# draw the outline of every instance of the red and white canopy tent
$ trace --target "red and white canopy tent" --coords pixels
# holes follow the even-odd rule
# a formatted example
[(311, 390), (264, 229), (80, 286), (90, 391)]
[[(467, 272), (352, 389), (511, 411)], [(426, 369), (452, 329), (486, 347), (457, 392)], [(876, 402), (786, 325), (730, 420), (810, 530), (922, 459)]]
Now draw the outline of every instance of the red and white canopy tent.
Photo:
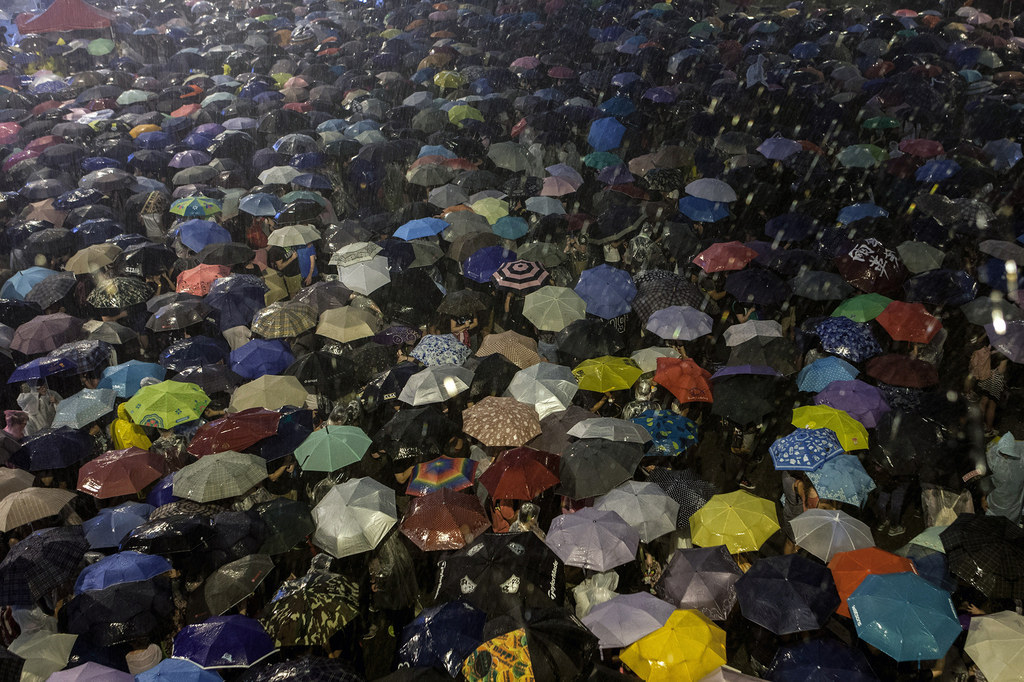
[(114, 15), (99, 9), (87, 3), (83, 0), (56, 0), (53, 4), (40, 14), (34, 16), (24, 15), (17, 17), (16, 22), (19, 33), (24, 34), (59, 32), (64, 32), (78, 30), (100, 29), (110, 27)]

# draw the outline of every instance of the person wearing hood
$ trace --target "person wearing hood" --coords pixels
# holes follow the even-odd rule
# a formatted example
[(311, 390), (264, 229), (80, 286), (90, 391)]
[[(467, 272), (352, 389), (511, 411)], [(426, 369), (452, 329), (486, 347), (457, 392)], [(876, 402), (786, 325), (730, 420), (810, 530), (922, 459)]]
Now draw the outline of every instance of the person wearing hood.
[(17, 399), (17, 403), (28, 416), (28, 422), (25, 432), (27, 437), (50, 427), (56, 414), (56, 406), (63, 398), (54, 391), (49, 390), (45, 382), (22, 384), (22, 390)]
[(142, 427), (133, 422), (127, 412), (127, 403), (120, 403), (117, 408), (117, 417), (112, 423), (110, 429), (114, 450), (121, 450), (136, 447), (148, 450), (153, 445)]
[(1012, 433), (1007, 432), (1000, 439), (990, 446), (986, 454), (986, 461), (991, 477), (991, 489), (985, 498), (984, 505), (988, 515), (1003, 516), (1015, 524), (1020, 524), (1024, 499), (1024, 463), (1021, 459), (1022, 450), (1019, 442), (1015, 440)]

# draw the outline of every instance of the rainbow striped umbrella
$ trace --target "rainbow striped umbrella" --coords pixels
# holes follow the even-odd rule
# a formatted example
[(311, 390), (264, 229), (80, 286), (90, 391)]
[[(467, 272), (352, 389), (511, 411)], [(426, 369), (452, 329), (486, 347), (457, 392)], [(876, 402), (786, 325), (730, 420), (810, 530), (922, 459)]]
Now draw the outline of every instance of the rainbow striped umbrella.
[(471, 487), (474, 481), (477, 462), (466, 458), (453, 458), (442, 456), (433, 460), (418, 464), (410, 478), (406, 493), (417, 496), (423, 496), (444, 488), (456, 491)]

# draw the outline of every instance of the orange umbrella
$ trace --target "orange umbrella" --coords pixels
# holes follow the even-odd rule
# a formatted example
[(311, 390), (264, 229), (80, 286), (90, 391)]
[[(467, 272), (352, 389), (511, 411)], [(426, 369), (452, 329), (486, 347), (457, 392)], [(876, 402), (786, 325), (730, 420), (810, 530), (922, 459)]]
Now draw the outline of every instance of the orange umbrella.
[(851, 616), (847, 603), (848, 598), (868, 575), (908, 572), (916, 573), (913, 562), (908, 558), (898, 556), (875, 547), (836, 553), (828, 565), (841, 600), (837, 613), (849, 617)]
[(712, 390), (709, 381), (712, 375), (690, 358), (678, 358), (658, 357), (654, 381), (668, 390), (682, 403), (697, 402), (713, 402)]
[(940, 320), (931, 315), (921, 303), (909, 303), (901, 301), (892, 301), (875, 319), (883, 327), (893, 340), (917, 343), (929, 343), (942, 327)]
[(175, 291), (195, 294), (199, 296), (204, 296), (209, 293), (212, 284), (215, 280), (230, 275), (230, 268), (227, 266), (202, 264), (196, 267), (181, 272), (177, 278)]

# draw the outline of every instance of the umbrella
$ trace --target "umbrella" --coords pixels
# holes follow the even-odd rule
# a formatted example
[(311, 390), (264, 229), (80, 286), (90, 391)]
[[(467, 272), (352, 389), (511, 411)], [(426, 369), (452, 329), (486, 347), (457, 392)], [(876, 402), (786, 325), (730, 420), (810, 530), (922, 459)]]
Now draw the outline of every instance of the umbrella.
[(254, 339), (231, 351), (230, 356), (231, 370), (243, 378), (254, 379), (266, 375), (279, 374), (289, 367), (295, 360), (287, 343), (279, 338), (272, 339)]
[(837, 270), (847, 282), (864, 292), (886, 294), (897, 291), (909, 275), (896, 253), (874, 238), (865, 238), (857, 241), (847, 250), (835, 259)]
[(312, 572), (298, 579), (285, 581), (278, 592), (278, 596), (266, 607), (260, 620), (279, 646), (326, 646), (330, 638), (359, 614), (359, 585), (344, 576), (330, 573)]
[(384, 256), (374, 256), (372, 259), (338, 267), (339, 279), (344, 286), (357, 293), (368, 295), (387, 284), (391, 281), (391, 276), (388, 266), (388, 259)]
[(58, 515), (65, 506), (75, 498), (74, 492), (57, 489), (51, 489), (31, 487), (11, 493), (0, 499), (0, 530), (6, 532), (44, 518)]
[(821, 498), (861, 506), (866, 502), (869, 493), (876, 487), (874, 482), (864, 469), (859, 459), (853, 455), (838, 455), (827, 460), (814, 471), (806, 472), (808, 476)]
[(904, 572), (916, 572), (912, 561), (877, 548), (869, 547), (836, 554), (829, 563), (838, 592), (842, 600), (838, 610), (841, 615), (849, 616), (847, 599), (868, 575)]
[(793, 410), (793, 418), (791, 423), (798, 428), (809, 429), (827, 428), (835, 432), (843, 449), (847, 452), (868, 448), (868, 435), (864, 426), (842, 410), (826, 406), (816, 405), (798, 407)]
[(17, 367), (8, 378), (7, 383), (13, 383), (43, 379), (65, 372), (72, 371), (77, 369), (73, 361), (65, 358), (47, 356), (37, 358)]
[(468, 682), (482, 682), (493, 679), (506, 679), (518, 675), (527, 679), (582, 679), (590, 668), (597, 648), (597, 639), (578, 620), (566, 616), (563, 609), (549, 607), (529, 612), (525, 617), (507, 616), (496, 619), (485, 626), (484, 637), (491, 637), (466, 658), (461, 672)]
[(112, 646), (150, 637), (158, 637), (166, 630), (174, 609), (169, 579), (165, 577), (144, 581), (123, 582), (102, 589), (81, 591), (66, 603), (68, 631), (79, 635), (98, 646)]
[(394, 491), (370, 478), (354, 478), (333, 487), (313, 509), (311, 514), (317, 527), (313, 536), (313, 543), (336, 557), (344, 557), (369, 551), (375, 548), (398, 521)]
[(689, 306), (672, 306), (655, 312), (648, 318), (645, 328), (663, 339), (678, 341), (691, 341), (711, 333), (712, 329), (712, 321), (710, 316)]
[(941, 322), (929, 313), (921, 303), (907, 303), (900, 301), (892, 301), (876, 319), (893, 340), (925, 344), (929, 343), (942, 327)]
[(584, 300), (588, 313), (604, 319), (611, 319), (629, 312), (631, 308), (630, 304), (637, 295), (637, 288), (631, 276), (625, 271), (605, 264), (582, 271), (574, 291)]
[(105, 416), (113, 410), (116, 397), (115, 390), (105, 389), (84, 389), (57, 404), (56, 413), (51, 424), (52, 429), (64, 426), (76, 429), (83, 428)]
[(1018, 321), (1004, 323), (1004, 329), (997, 330), (994, 323), (985, 324), (986, 332), (990, 342), (995, 349), (1014, 362), (1024, 362), (1024, 322)]
[(777, 650), (769, 671), (769, 679), (775, 682), (793, 681), (808, 682), (824, 679), (844, 680), (844, 682), (876, 682), (877, 678), (864, 656), (856, 650), (843, 645), (834, 639), (826, 638), (814, 638), (792, 646), (783, 646)]
[[(147, 328), (158, 332), (184, 329), (210, 320), (209, 315), (211, 308), (199, 300), (182, 300), (159, 307), (147, 322)], [(247, 317), (246, 322), (252, 319)]]
[(726, 633), (703, 614), (694, 610), (677, 610), (670, 615), (665, 625), (627, 647), (621, 654), (622, 661), (642, 679), (651, 681), (678, 680), (685, 682), (695, 682), (726, 663), (726, 652), (725, 647)]
[(193, 662), (184, 659), (174, 658), (167, 658), (162, 660), (153, 667), (139, 674), (135, 678), (136, 682), (168, 682), (172, 680), (184, 682), (220, 682), (223, 678), (215, 672), (205, 670)]
[(1024, 313), (1017, 307), (993, 294), (992, 296), (982, 296), (960, 307), (965, 316), (970, 323), (982, 326), (994, 323), (996, 319), (1001, 318), (1006, 322), (1017, 321), (1024, 319)]
[(73, 290), (77, 282), (73, 273), (64, 272), (51, 275), (39, 283), (32, 287), (31, 291), (26, 295), (25, 300), (30, 303), (34, 303), (44, 310), (57, 303)]
[(194, 591), (189, 606), (190, 620), (197, 620), (203, 617), (222, 615), (252, 594), (274, 569), (274, 562), (268, 554), (251, 554), (223, 565), (206, 578), (202, 585)]
[(463, 429), (467, 435), (475, 438), (487, 447), (518, 447), (540, 434), (541, 430), (536, 410), (531, 406), (510, 398), (488, 396), (463, 412)]
[(131, 502), (127, 502), (115, 507), (103, 509), (95, 516), (82, 523), (90, 548), (95, 549), (106, 549), (118, 547), (123, 539), (135, 528), (146, 522), (148, 515), (153, 509), (153, 505)]
[(485, 336), (475, 354), (478, 358), (494, 355), (500, 355), (521, 369), (538, 364), (541, 360), (537, 350), (537, 340), (510, 330), (499, 333), (492, 333)]
[(297, 659), (284, 661), (272, 664), (263, 663), (253, 667), (252, 672), (245, 675), (249, 682), (274, 682), (278, 680), (292, 680), (296, 682), (318, 682), (326, 678), (343, 682), (358, 682), (359, 677), (351, 668), (349, 663), (341, 659), (336, 659), (314, 656), (304, 656)]
[(228, 450), (245, 450), (263, 439), (276, 435), (281, 417), (281, 413), (259, 408), (251, 408), (211, 421), (199, 427), (189, 444), (188, 451), (198, 457)]
[(60, 671), (66, 667), (78, 637), (71, 634), (59, 634), (46, 629), (41, 629), (33, 632), (25, 633), (14, 640), (7, 651), (23, 661), (18, 679), (48, 679), (51, 674)]
[(531, 500), (545, 490), (557, 484), (559, 480), (557, 473), (558, 463), (555, 455), (528, 447), (519, 447), (502, 452), (480, 476), (480, 481), (493, 499), (508, 499)]
[(99, 499), (104, 499), (126, 495), (135, 495), (167, 473), (167, 465), (162, 455), (135, 447), (123, 450), (109, 451), (89, 461), (79, 469), (77, 489)]
[(533, 405), (541, 419), (552, 413), (566, 410), (579, 387), (571, 370), (564, 366), (547, 363), (538, 363), (516, 373), (509, 385), (507, 391), (508, 395), (523, 403)]
[(111, 348), (107, 342), (99, 340), (85, 340), (65, 344), (50, 352), (49, 357), (68, 359), (73, 363), (78, 373), (93, 372), (108, 364), (111, 356)]
[(738, 241), (716, 242), (696, 256), (692, 262), (700, 267), (707, 273), (741, 270), (757, 257), (757, 252)]
[(760, 558), (735, 584), (740, 607), (744, 617), (778, 635), (783, 635), (820, 629), (841, 602), (828, 567), (797, 554)]
[(897, 661), (911, 661), (932, 660), (943, 657), (962, 630), (948, 593), (935, 587), (919, 576), (911, 573), (868, 575), (849, 598), (849, 607), (860, 639), (876, 647)]
[(733, 325), (726, 329), (723, 336), (728, 347), (732, 347), (757, 337), (766, 338), (783, 337), (784, 335), (780, 324), (773, 320), (752, 320), (739, 324)]
[(696, 609), (712, 620), (723, 621), (727, 619), (737, 599), (735, 584), (743, 573), (724, 545), (717, 545), (713, 547), (680, 549), (673, 553), (654, 588), (655, 594), (680, 609)]
[(350, 306), (346, 307), (333, 308), (325, 311), (320, 315), (320, 321), (316, 329), (316, 334), (342, 343), (346, 343), (373, 336), (381, 329), (381, 322), (379, 316), (372, 311)]
[(63, 313), (56, 313), (47, 315), (40, 315), (18, 326), (10, 343), (10, 348), (26, 355), (33, 355), (49, 352), (64, 344), (76, 341), (84, 337), (82, 330), (82, 320)]
[(148, 378), (163, 379), (166, 374), (165, 368), (155, 363), (147, 363), (136, 360), (131, 360), (125, 363), (109, 367), (103, 370), (98, 387), (100, 389), (113, 389), (120, 398), (127, 398), (133, 396), (140, 390), (142, 380)]
[(921, 359), (895, 354), (888, 354), (878, 357), (872, 358), (866, 365), (865, 371), (867, 375), (883, 383), (893, 386), (916, 388), (926, 388), (940, 383), (936, 366)]
[(560, 493), (575, 499), (583, 499), (603, 495), (618, 485), (631, 478), (644, 454), (641, 446), (602, 439), (582, 439), (576, 441), (563, 451), (559, 463)]
[(318, 471), (331, 472), (361, 460), (372, 442), (369, 438), (358, 426), (327, 426), (312, 433), (295, 451), (296, 460), (304, 471)]
[(653, 632), (664, 625), (675, 610), (674, 606), (646, 592), (631, 594), (619, 595), (594, 607), (581, 621), (598, 637), (600, 648), (619, 648), (626, 647)]
[(308, 394), (306, 390), (294, 376), (264, 375), (237, 388), (232, 394), (228, 411), (235, 412), (255, 407), (261, 407), (272, 410), (276, 410), (288, 405), (295, 406), (305, 405)]
[(253, 509), (263, 522), (266, 530), (266, 538), (260, 552), (267, 554), (280, 554), (288, 551), (314, 531), (314, 526), (308, 508), (305, 504), (283, 498), (278, 498), (256, 505)]
[(647, 409), (638, 416), (631, 419), (633, 423), (644, 427), (652, 437), (652, 444), (647, 452), (647, 456), (665, 456), (672, 457), (683, 453), (690, 447), (698, 443), (698, 429), (697, 424), (687, 417), (680, 415), (668, 410), (659, 410)]
[(616, 513), (639, 534), (641, 540), (646, 543), (675, 530), (679, 505), (655, 483), (632, 481), (627, 481), (595, 500), (594, 508), (603, 511), (611, 511)]
[(442, 456), (429, 461), (417, 464), (413, 471), (406, 489), (407, 495), (422, 496), (443, 488), (457, 491), (472, 487), (478, 462), (465, 458), (453, 458)]
[(438, 365), (429, 367), (409, 377), (397, 400), (416, 406), (437, 403), (441, 403), (469, 389), (471, 383), (473, 379), (473, 371), (453, 365)]
[(434, 335), (427, 335), (423, 337), (410, 353), (411, 356), (428, 366), (447, 365), (462, 365), (470, 354), (470, 349), (462, 343), (452, 334)]
[(566, 432), (568, 436), (583, 439), (602, 439), (624, 443), (632, 443), (645, 444), (651, 440), (650, 436), (645, 428), (626, 420), (615, 418), (594, 417), (581, 420)]
[(486, 613), (464, 602), (448, 602), (424, 610), (412, 621), (405, 626), (401, 634), (398, 652), (399, 664), (420, 668), (437, 667), (446, 670), (453, 678), (458, 676), (464, 659), (472, 653), (482, 642)]
[(629, 389), (639, 378), (643, 372), (632, 359), (622, 357), (603, 356), (585, 360), (571, 371), (580, 389), (598, 392), (606, 392)]
[(103, 322), (96, 320), (89, 320), (83, 324), (83, 331), (87, 332), (86, 340), (101, 340), (107, 343), (115, 345), (126, 343), (136, 338), (137, 334), (134, 330), (114, 322)]
[(490, 527), (490, 522), (476, 497), (443, 488), (412, 500), (400, 524), (400, 531), (423, 551), (453, 550), (463, 547)]
[(294, 302), (287, 303), (276, 302), (264, 308), (255, 314), (250, 327), (254, 333), (259, 335), (266, 339), (281, 339), (298, 336), (316, 326), (318, 313), (311, 305)]
[(1011, 611), (1002, 611), (988, 615), (972, 617), (964, 650), (976, 664), (990, 682), (1007, 682), (1018, 676), (1021, 653), (1020, 645), (1024, 642), (1024, 618)]
[(790, 340), (777, 338), (763, 338), (759, 337), (742, 343), (734, 347), (730, 353), (727, 364), (732, 366), (743, 365), (768, 366), (785, 375), (795, 374), (799, 370), (800, 353)]
[(1022, 571), (1024, 556), (1024, 532), (1004, 517), (963, 513), (946, 529), (939, 534), (948, 559), (950, 572), (992, 599), (1017, 599), (1024, 593), (1024, 575)]
[(807, 429), (799, 428), (793, 432), (775, 441), (770, 447), (770, 453), (776, 470), (791, 470), (812, 471), (821, 466), (827, 459), (844, 453), (837, 436), (832, 430), (824, 428), (816, 429)]
[(162, 429), (169, 429), (176, 425), (190, 422), (199, 419), (210, 402), (210, 398), (195, 384), (167, 381), (163, 381), (157, 384), (148, 385), (139, 389), (127, 404), (127, 410), (133, 421), (139, 425), (156, 427)]
[(75, 575), (88, 545), (80, 526), (66, 526), (37, 531), (14, 546), (0, 564), (0, 601), (6, 605), (31, 607)]
[(176, 200), (171, 205), (169, 212), (186, 217), (203, 217), (215, 214), (221, 212), (221, 204), (217, 201), (208, 197), (202, 196), (194, 196)]
[(693, 543), (704, 548), (723, 543), (733, 553), (756, 550), (779, 529), (774, 504), (742, 490), (716, 495), (690, 518)]
[(549, 278), (549, 272), (538, 262), (525, 260), (517, 260), (504, 263), (495, 270), (492, 277), (499, 288), (528, 293), (541, 288)]
[(134, 682), (134, 678), (131, 674), (90, 661), (83, 664), (60, 671), (55, 672), (47, 679), (57, 682)]
[(207, 669), (226, 668), (249, 668), (275, 651), (274, 642), (259, 622), (243, 615), (216, 616), (200, 623), (186, 625), (180, 629), (174, 639), (173, 657), (188, 660)]
[(709, 382), (711, 374), (699, 366), (691, 358), (658, 358), (654, 381), (668, 390), (680, 403), (699, 402), (713, 402), (711, 386)]
[(90, 456), (92, 445), (92, 438), (82, 431), (72, 429), (67, 426), (54, 429), (46, 429), (38, 432), (23, 441), (22, 446), (12, 457), (11, 461), (18, 466), (33, 471), (40, 471), (50, 469), (60, 469), (77, 464)]
[(242, 495), (266, 477), (266, 463), (261, 457), (232, 451), (227, 451), (206, 456), (176, 472), (174, 477), (173, 490), (175, 496), (201, 502), (208, 502)]
[(856, 322), (844, 316), (826, 318), (817, 325), (816, 329), (822, 349), (827, 352), (853, 362), (860, 362), (874, 356), (882, 353), (882, 349), (875, 338), (867, 324)]
[(872, 385), (856, 380), (833, 381), (815, 396), (814, 401), (815, 405), (826, 405), (844, 411), (867, 428), (876, 428), (883, 416), (889, 412), (890, 408), (881, 391)]
[(827, 563), (836, 554), (874, 546), (874, 541), (867, 525), (842, 511), (838, 510), (808, 509), (791, 521), (796, 544)]

